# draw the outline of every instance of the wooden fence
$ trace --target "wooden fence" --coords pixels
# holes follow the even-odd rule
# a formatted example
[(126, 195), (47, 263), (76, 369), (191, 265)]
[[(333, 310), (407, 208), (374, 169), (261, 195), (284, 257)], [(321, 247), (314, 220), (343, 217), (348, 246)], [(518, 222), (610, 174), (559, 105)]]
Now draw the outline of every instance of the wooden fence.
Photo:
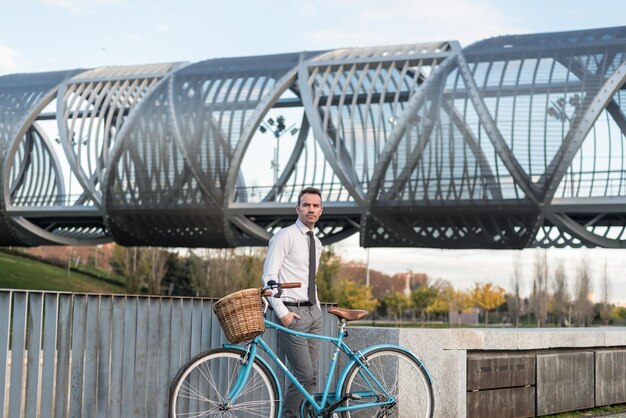
[[(0, 418), (38, 418), (93, 417), (112, 418), (145, 417), (167, 418), (168, 412), (170, 383), (182, 365), (197, 354), (226, 341), (212, 309), (213, 299), (156, 297), (0, 290), (0, 406)], [(323, 343), (320, 358), (320, 375), (328, 371), (331, 348)], [(324, 315), (324, 333), (336, 333), (336, 322), (332, 316)], [(275, 351), (278, 347), (276, 332), (268, 331), (265, 338)]]

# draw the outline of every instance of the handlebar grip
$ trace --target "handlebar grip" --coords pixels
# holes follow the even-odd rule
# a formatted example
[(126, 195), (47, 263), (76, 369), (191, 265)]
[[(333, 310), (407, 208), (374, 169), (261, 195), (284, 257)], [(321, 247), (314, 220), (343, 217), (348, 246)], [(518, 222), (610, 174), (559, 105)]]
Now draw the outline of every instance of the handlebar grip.
[(284, 283), (280, 284), (280, 287), (284, 289), (295, 288), (299, 288), (303, 285), (302, 284), (301, 282), (291, 282), (287, 283)]
[(272, 296), (272, 292), (269, 290), (264, 291), (261, 295), (261, 296), (266, 297)]

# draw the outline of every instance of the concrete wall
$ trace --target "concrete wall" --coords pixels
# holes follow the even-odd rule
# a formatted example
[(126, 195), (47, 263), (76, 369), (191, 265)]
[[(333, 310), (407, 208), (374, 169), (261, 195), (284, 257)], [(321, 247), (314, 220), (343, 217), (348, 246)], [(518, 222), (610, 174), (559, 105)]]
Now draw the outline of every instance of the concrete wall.
[[(626, 328), (578, 328), (556, 329), (417, 329), (385, 329), (366, 327), (352, 327), (350, 331), (349, 344), (354, 348), (381, 343), (397, 343), (410, 349), (422, 359), (432, 376), (435, 399), (435, 417), (447, 418), (452, 417), (463, 418), (467, 416), (467, 362), (468, 352), (480, 351), (491, 352), (509, 352), (517, 354), (529, 351), (537, 353), (549, 354), (550, 350), (571, 352), (579, 348), (583, 351), (600, 352), (602, 348), (611, 348), (626, 347)], [(610, 369), (606, 364), (606, 353), (601, 359), (605, 369)], [(538, 389), (538, 398), (541, 393), (547, 394), (546, 387)], [(619, 396), (613, 395), (616, 400), (622, 399), (626, 394)]]

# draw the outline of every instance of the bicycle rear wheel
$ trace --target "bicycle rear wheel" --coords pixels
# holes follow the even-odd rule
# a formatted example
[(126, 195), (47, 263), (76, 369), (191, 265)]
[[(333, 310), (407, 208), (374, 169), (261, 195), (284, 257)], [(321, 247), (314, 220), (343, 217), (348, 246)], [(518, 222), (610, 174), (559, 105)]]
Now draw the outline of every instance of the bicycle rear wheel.
[(278, 418), (279, 403), (277, 383), (268, 369), (257, 357), (254, 362), (248, 380), (240, 395), (233, 404), (227, 405), (226, 397), (236, 381), (241, 369), (240, 361), (244, 352), (234, 349), (216, 349), (198, 355), (183, 367), (171, 385), (170, 398), (170, 408), (171, 418), (210, 417), (233, 417), (244, 418), (261, 417)]
[[(395, 417), (404, 418), (432, 418), (434, 409), (434, 398), (430, 379), (424, 367), (416, 357), (398, 348), (385, 347), (373, 350), (365, 355), (367, 368), (389, 394), (396, 398), (397, 402), (389, 407), (373, 408), (344, 412), (341, 416), (348, 418)], [(384, 400), (384, 395), (361, 366), (354, 364), (348, 372), (342, 389), (344, 394), (359, 395), (361, 399), (351, 399), (347, 400), (348, 405), (356, 405)]]

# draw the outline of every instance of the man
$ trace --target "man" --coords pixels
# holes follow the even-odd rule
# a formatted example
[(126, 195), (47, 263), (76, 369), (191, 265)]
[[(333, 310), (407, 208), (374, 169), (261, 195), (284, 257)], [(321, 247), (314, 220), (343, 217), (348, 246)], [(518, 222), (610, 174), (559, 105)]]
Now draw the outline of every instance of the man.
[[(282, 298), (270, 298), (272, 306), (277, 316), (286, 328), (303, 332), (320, 334), (322, 327), (322, 315), (317, 296), (315, 277), (319, 263), (322, 246), (320, 241), (313, 233), (314, 226), (322, 213), (322, 202), (320, 190), (309, 186), (300, 192), (296, 209), (298, 217), (294, 224), (281, 230), (270, 240), (268, 252), (263, 271), (263, 283), (274, 280), (280, 283), (301, 281), (302, 287), (293, 289), (284, 289)], [(279, 344), (285, 351), (293, 372), (297, 379), (310, 393), (315, 392), (318, 372), (320, 340), (306, 339), (281, 332), (279, 336)], [(299, 407), (303, 397), (291, 383), (286, 394), (283, 410), (285, 418), (294, 418), (299, 416)]]

